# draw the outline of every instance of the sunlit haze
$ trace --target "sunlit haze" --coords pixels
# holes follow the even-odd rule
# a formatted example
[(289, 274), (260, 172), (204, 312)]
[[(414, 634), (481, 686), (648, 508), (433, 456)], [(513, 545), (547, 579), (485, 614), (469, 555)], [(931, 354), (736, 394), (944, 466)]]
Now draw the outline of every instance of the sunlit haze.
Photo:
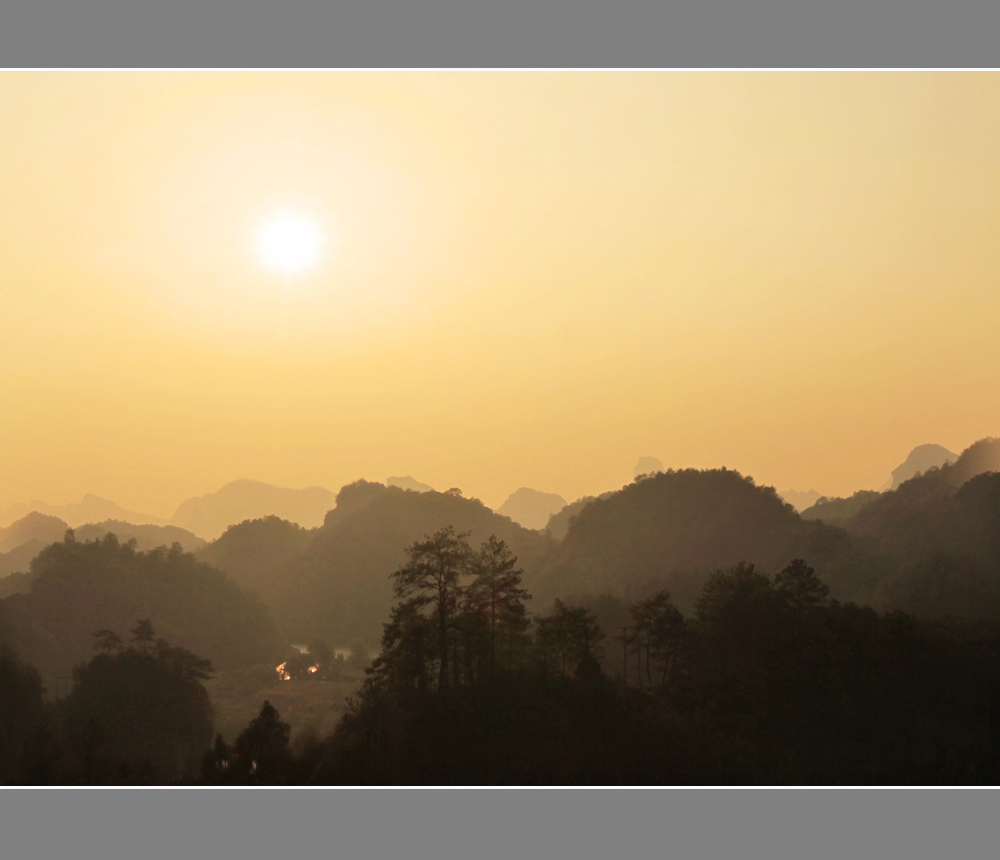
[(643, 455), (672, 467), (732, 467), (766, 485), (840, 495), (881, 487), (914, 446), (933, 442), (954, 451), (1000, 431), (997, 344), (1000, 91), (990, 73), (6, 72), (0, 78), (5, 121), (0, 144), (0, 361), (4, 382), (0, 506), (37, 499), (64, 505), (92, 492), (134, 510), (168, 518), (182, 501), (242, 477), (297, 488), (408, 476), (441, 490), (455, 487), (495, 508), (521, 486), (572, 499), (622, 487)]

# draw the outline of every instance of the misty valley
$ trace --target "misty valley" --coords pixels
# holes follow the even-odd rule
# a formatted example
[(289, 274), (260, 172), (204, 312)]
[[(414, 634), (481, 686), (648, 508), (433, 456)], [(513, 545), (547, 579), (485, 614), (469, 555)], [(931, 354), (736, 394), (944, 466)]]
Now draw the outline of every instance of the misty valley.
[(882, 489), (839, 499), (775, 491), (732, 469), (668, 469), (652, 457), (639, 460), (633, 480), (618, 490), (574, 501), (522, 487), (497, 512), (454, 487), (442, 493), (409, 477), (299, 491), (243, 480), (182, 504), (171, 520), (148, 517), (94, 496), (60, 508), (40, 502), (10, 507), (0, 520), (0, 775), (5, 784), (231, 785), (496, 784), (995, 784), (1000, 776), (1000, 440), (987, 437), (958, 455), (930, 444), (916, 449)]

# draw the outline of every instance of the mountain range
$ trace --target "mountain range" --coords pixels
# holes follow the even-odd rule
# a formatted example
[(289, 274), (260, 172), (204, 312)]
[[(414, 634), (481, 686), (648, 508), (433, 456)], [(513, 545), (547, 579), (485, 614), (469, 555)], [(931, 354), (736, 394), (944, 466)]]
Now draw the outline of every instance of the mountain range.
[[(238, 655), (222, 646), (245, 617), (286, 644), (320, 637), (338, 648), (360, 642), (368, 652), (375, 648), (394, 598), (391, 574), (405, 562), (409, 545), (447, 526), (466, 533), (474, 547), (495, 533), (517, 555), (534, 612), (547, 612), (554, 598), (593, 607), (609, 630), (628, 623), (627, 603), (666, 588), (681, 611), (689, 615), (711, 574), (745, 560), (771, 576), (799, 557), (816, 570), (837, 600), (925, 615), (948, 615), (1000, 620), (1000, 439), (983, 439), (940, 467), (931, 467), (885, 492), (865, 491), (845, 499), (823, 499), (800, 515), (773, 490), (731, 469), (660, 470), (644, 474), (620, 490), (573, 502), (549, 517), (546, 531), (528, 529), (457, 490), (425, 492), (361, 480), (342, 488), (322, 518), (313, 509), (310, 527), (273, 514), (247, 518), (228, 526), (210, 544), (176, 527), (105, 521), (76, 529), (76, 540), (62, 541), (69, 523), (36, 511), (0, 531), (0, 560), (21, 552), (17, 575), (0, 580), (0, 640), (44, 656), (45, 665), (64, 666), (90, 644), (74, 639), (71, 654), (61, 654), (48, 633), (62, 628), (85, 638), (102, 615), (103, 600), (123, 619), (138, 606), (154, 620), (161, 615), (193, 644), (201, 634), (184, 620), (185, 588), (199, 588), (199, 624), (212, 617), (212, 593), (224, 595), (232, 615), (212, 621), (218, 658), (238, 662)], [(56, 618), (73, 615), (81, 594), (86, 596), (88, 615), (79, 622)], [(119, 535), (102, 549), (81, 550), (109, 531)], [(180, 549), (142, 556), (142, 549), (176, 542)], [(200, 583), (212, 570), (225, 577), (204, 591)], [(289, 499), (264, 489), (257, 500)], [(41, 570), (47, 570), (44, 595), (37, 587)], [(299, 504), (309, 491), (291, 491)], [(133, 567), (144, 579), (133, 582)]]

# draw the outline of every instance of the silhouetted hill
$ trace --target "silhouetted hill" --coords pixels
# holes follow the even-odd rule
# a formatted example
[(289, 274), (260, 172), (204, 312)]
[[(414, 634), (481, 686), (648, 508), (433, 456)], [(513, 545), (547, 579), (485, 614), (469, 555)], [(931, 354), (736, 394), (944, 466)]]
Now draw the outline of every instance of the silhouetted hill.
[(62, 506), (53, 505), (37, 500), (28, 505), (21, 503), (16, 503), (9, 506), (0, 517), (0, 524), (9, 524), (33, 511), (60, 518), (74, 528), (84, 524), (106, 520), (113, 520), (139, 524), (165, 525), (169, 520), (138, 512), (127, 510), (115, 502), (87, 493), (81, 502)]
[(31, 512), (6, 528), (0, 529), (0, 552), (6, 553), (30, 541), (40, 541), (45, 544), (60, 540), (64, 537), (66, 531), (69, 527), (66, 522), (56, 517), (36, 512)]
[[(864, 508), (878, 498), (883, 493), (897, 489), (901, 484), (917, 475), (940, 467), (949, 462), (954, 464), (960, 457), (937, 444), (919, 445), (912, 450), (904, 462), (893, 471), (891, 480), (879, 491), (859, 490), (849, 497), (820, 497), (815, 499), (808, 505), (799, 506), (795, 505), (805, 519), (818, 519), (828, 524), (844, 526)], [(787, 494), (781, 494), (788, 501), (794, 504), (794, 500)], [(978, 472), (973, 468), (969, 477)]]
[(1000, 474), (990, 471), (971, 478), (957, 492), (938, 476), (931, 480), (915, 479), (904, 483), (891, 498), (862, 512), (852, 525), (859, 548), (887, 559), (885, 574), (876, 587), (872, 602), (885, 608), (900, 609), (921, 616), (957, 616), (1000, 619)]
[(804, 520), (820, 520), (829, 525), (845, 527), (863, 508), (871, 504), (883, 494), (877, 491), (860, 490), (847, 498), (833, 498), (821, 497), (812, 506), (800, 512)]
[[(974, 617), (1000, 618), (1000, 532), (1000, 477), (993, 471), (1000, 463), (1000, 440), (983, 439), (968, 448), (954, 463), (930, 469), (901, 483), (897, 489), (881, 493), (858, 493), (850, 500), (827, 500), (802, 515), (820, 515), (825, 522), (843, 522), (854, 550), (849, 563), (837, 564), (828, 572), (830, 585), (838, 597), (891, 609), (901, 609), (922, 616), (947, 614)], [(840, 520), (828, 515), (837, 508), (844, 516)]]
[(985, 528), (1000, 515), (1000, 506), (992, 511), (988, 501), (994, 497), (989, 489), (1000, 479), (995, 470), (1000, 463), (1000, 440), (986, 439), (971, 445), (955, 463), (932, 469), (903, 483), (894, 491), (885, 493), (859, 511), (848, 524), (850, 531), (868, 544), (876, 552), (904, 562), (934, 551), (978, 553)]
[[(525, 581), (530, 590), (530, 576), (538, 567), (551, 541), (497, 514), (477, 500), (464, 498), (456, 492), (415, 492), (364, 481), (343, 487), (323, 527), (312, 534), (309, 544), (299, 556), (277, 567), (259, 581), (260, 597), (267, 603), (280, 627), (289, 638), (304, 642), (314, 635), (338, 645), (360, 638), (373, 647), (380, 637), (382, 625), (393, 602), (390, 575), (406, 561), (406, 547), (447, 525), (472, 533), (470, 539), (475, 547), (493, 534), (508, 543), (526, 573)], [(281, 539), (289, 549), (294, 542), (286, 532)]]
[(932, 468), (904, 482), (893, 491), (879, 494), (855, 511), (846, 524), (852, 533), (864, 538), (881, 554), (905, 560), (930, 550), (945, 548), (940, 544), (943, 527), (950, 534), (953, 530), (954, 523), (943, 526), (944, 520), (952, 516), (956, 510), (951, 501), (972, 478), (1000, 470), (1000, 439), (987, 438), (973, 444), (954, 462), (938, 468)]
[(942, 476), (954, 487), (958, 488), (977, 475), (987, 472), (993, 472), (1000, 471), (1000, 438), (989, 437), (978, 441), (967, 448), (955, 462), (941, 467), (940, 471)]
[(315, 532), (274, 516), (260, 519), (246, 520), (239, 524), (231, 526), (219, 538), (196, 553), (199, 559), (227, 573), (242, 587), (258, 591), (262, 581), (276, 568), (301, 555)]
[(323, 526), (328, 528), (342, 521), (350, 515), (364, 509), (375, 499), (384, 495), (400, 494), (406, 492), (418, 492), (361, 479), (343, 487), (336, 496), (335, 505), (325, 516)]
[[(4, 582), (6, 577), (16, 573), (23, 573), (29, 570), (31, 561), (50, 541), (32, 539), (6, 553), (0, 554), (0, 582)], [(4, 584), (0, 589), (10, 589), (12, 584)], [(22, 589), (18, 587), (8, 593), (15, 593)]]
[(324, 488), (289, 489), (251, 480), (237, 480), (226, 485), (216, 492), (187, 500), (180, 505), (172, 518), (172, 522), (208, 540), (213, 540), (222, 534), (228, 526), (252, 519), (274, 516), (296, 523), (306, 528), (312, 528), (322, 524), (325, 514), (334, 505), (335, 495)]
[(679, 606), (689, 608), (708, 574), (746, 559), (771, 572), (784, 566), (794, 557), (805, 557), (820, 570), (824, 562), (846, 549), (846, 537), (841, 530), (802, 521), (789, 504), (783, 502), (772, 487), (759, 487), (733, 470), (701, 470), (667, 471), (642, 478), (605, 498), (589, 502), (572, 519), (567, 534), (539, 575), (539, 597), (585, 595), (635, 596), (658, 586), (669, 588)]
[(386, 482), (387, 486), (392, 486), (407, 490), (411, 490), (419, 492), (429, 492), (435, 490), (432, 486), (417, 481), (410, 476), (403, 476), (401, 477), (389, 477)]
[(546, 493), (525, 487), (521, 487), (510, 496), (496, 512), (507, 517), (526, 528), (537, 530), (544, 529), (551, 516), (564, 508), (567, 504), (564, 498), (556, 494)]
[(0, 640), (13, 648), (40, 671), (51, 689), (56, 678), (66, 678), (74, 665), (91, 658), (95, 631), (106, 628), (117, 631), (129, 630), (138, 618), (150, 618), (158, 634), (211, 660), (217, 669), (235, 669), (270, 660), (279, 652), (275, 629), (265, 607), (246, 596), (228, 576), (182, 551), (179, 545), (142, 553), (110, 536), (94, 542), (78, 542), (69, 535), (67, 540), (47, 546), (32, 562), (30, 592), (0, 599)]
[(925, 472), (929, 469), (942, 467), (947, 461), (953, 463), (960, 459), (958, 455), (937, 444), (924, 444), (913, 449), (902, 464), (893, 470), (889, 489), (895, 490), (904, 482), (920, 473)]

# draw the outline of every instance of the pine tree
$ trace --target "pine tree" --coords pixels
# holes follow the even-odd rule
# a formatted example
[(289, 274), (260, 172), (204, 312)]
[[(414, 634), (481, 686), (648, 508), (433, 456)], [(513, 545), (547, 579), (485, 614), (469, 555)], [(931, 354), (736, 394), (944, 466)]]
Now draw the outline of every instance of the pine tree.
[(523, 571), (517, 567), (517, 559), (504, 542), (492, 535), (474, 556), (472, 566), (476, 577), (469, 589), (470, 603), (483, 619), (487, 630), (487, 655), (488, 675), (493, 676), (495, 669), (495, 657), (497, 636), (505, 630), (514, 631), (526, 629), (527, 625), (524, 601), (531, 598), (526, 590), (520, 587)]
[(395, 581), (394, 590), (396, 597), (409, 602), (414, 610), (429, 606), (436, 623), (439, 666), (439, 688), (445, 688), (449, 685), (448, 664), (449, 633), (458, 607), (461, 588), (459, 578), (469, 573), (469, 564), (472, 552), (467, 540), (467, 533), (456, 533), (451, 525), (408, 547), (409, 562), (392, 575)]

